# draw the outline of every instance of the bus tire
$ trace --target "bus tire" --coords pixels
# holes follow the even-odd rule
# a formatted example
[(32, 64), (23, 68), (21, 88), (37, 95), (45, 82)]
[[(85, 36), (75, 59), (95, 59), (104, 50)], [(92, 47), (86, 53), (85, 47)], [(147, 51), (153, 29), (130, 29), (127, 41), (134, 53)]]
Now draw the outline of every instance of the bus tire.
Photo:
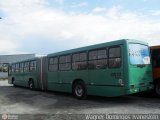
[(80, 100), (85, 99), (87, 98), (87, 92), (85, 83), (83, 81), (79, 81), (75, 83), (73, 87), (73, 95), (78, 99), (82, 99)]
[(16, 87), (15, 80), (16, 79), (12, 78), (12, 83), (14, 87)]
[(155, 91), (156, 95), (160, 97), (160, 82), (157, 82), (155, 85)]
[(15, 80), (13, 80), (13, 86), (16, 87)]
[(35, 86), (33, 80), (30, 80), (29, 83), (29, 89), (34, 90), (35, 88)]

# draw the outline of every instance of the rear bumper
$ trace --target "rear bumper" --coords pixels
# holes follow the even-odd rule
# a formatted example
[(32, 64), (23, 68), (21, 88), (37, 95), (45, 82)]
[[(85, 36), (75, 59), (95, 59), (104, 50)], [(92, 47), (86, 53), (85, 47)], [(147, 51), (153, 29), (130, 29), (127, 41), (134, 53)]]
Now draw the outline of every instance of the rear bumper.
[(125, 94), (132, 94), (140, 92), (148, 91), (153, 89), (155, 87), (152, 85), (147, 85), (149, 86), (138, 87), (130, 89), (129, 89), (125, 92), (128, 92)]

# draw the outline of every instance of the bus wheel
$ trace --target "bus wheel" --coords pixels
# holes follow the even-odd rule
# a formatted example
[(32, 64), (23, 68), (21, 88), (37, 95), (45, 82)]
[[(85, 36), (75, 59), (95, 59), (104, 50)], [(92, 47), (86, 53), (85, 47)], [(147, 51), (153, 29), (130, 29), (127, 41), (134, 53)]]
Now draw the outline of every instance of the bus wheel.
[(15, 80), (13, 80), (12, 83), (14, 87), (16, 87)]
[(35, 88), (33, 80), (30, 80), (29, 83), (29, 88), (32, 90), (36, 89)]
[(158, 96), (160, 96), (160, 82), (159, 82), (155, 84), (155, 91)]
[(84, 82), (80, 81), (79, 81), (75, 83), (73, 88), (73, 92), (74, 96), (78, 99), (86, 99), (87, 98), (87, 94), (86, 89)]
[(15, 80), (16, 79), (12, 78), (12, 82), (13, 86), (17, 86), (15, 84)]

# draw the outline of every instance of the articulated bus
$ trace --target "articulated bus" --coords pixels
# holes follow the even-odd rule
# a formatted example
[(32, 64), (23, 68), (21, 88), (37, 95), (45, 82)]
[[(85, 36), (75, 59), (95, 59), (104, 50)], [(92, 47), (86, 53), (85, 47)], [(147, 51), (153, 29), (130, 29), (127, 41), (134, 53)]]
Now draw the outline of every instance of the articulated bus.
[(160, 96), (160, 46), (152, 46), (151, 49), (152, 64), (153, 68), (153, 72), (154, 86), (155, 93), (159, 96)]
[(131, 94), (135, 93), (149, 90), (153, 89), (152, 72), (152, 67), (150, 63), (150, 52), (147, 43), (135, 40), (123, 39), (125, 40), (120, 40), (99, 44), (65, 51), (51, 54), (41, 58), (36, 58), (24, 61), (17, 62), (10, 65), (9, 76), (9, 83), (19, 86), (25, 86), (31, 89), (35, 89), (51, 91), (57, 91), (64, 92), (73, 93), (76, 98), (81, 99), (85, 99), (89, 95), (103, 96), (112, 97)]

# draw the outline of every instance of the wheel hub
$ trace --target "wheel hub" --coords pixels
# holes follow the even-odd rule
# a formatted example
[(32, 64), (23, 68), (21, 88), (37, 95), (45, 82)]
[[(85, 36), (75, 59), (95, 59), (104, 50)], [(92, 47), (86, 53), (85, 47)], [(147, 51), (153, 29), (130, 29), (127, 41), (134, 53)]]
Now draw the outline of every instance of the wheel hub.
[(75, 92), (77, 96), (82, 96), (83, 94), (83, 90), (82, 86), (78, 85), (77, 85), (75, 89)]

